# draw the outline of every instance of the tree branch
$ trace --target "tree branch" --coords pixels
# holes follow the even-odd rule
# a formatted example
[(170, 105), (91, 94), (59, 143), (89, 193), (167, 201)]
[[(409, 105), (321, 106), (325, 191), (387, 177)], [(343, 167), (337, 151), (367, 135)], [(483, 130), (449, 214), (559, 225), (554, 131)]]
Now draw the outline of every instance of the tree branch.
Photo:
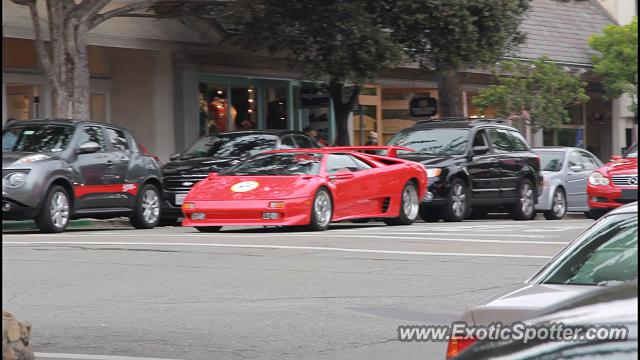
[[(128, 17), (151, 18), (167, 18), (176, 17), (184, 15), (190, 15), (205, 18), (212, 18), (214, 17), (200, 14), (196, 14), (189, 11), (179, 11), (175, 13), (167, 14), (152, 14), (136, 13), (136, 11), (144, 9), (160, 3), (176, 3), (176, 0), (141, 0), (140, 2), (129, 4), (95, 16), (91, 22), (90, 28), (94, 28), (102, 22), (114, 17)], [(181, 2), (183, 5), (192, 4), (213, 4), (222, 0), (185, 0)]]
[(158, 15), (154, 14), (146, 13), (137, 13), (127, 13), (119, 15), (116, 15), (116, 17), (121, 17), (144, 18), (152, 18), (156, 19), (171, 18), (183, 16), (192, 16), (200, 18), (215, 19), (216, 17), (212, 15), (195, 14), (190, 12), (180, 13), (175, 13)]
[(56, 86), (54, 77), (52, 71), (51, 59), (46, 49), (43, 37), (39, 14), (37, 8), (36, 1), (28, 2), (28, 5), (34, 28), (35, 38), (35, 44), (37, 52), (39, 55), (40, 61), (46, 74), (54, 81), (54, 86)]
[(111, 18), (124, 15), (135, 11), (150, 7), (152, 5), (160, 1), (161, 0), (142, 0), (142, 1), (135, 3), (123, 6), (95, 16), (91, 22), (90, 28), (94, 28), (101, 23)]
[(96, 14), (112, 1), (110, 0), (84, 0), (79, 4), (75, 6), (74, 12), (77, 17), (79, 17), (81, 22), (85, 22)]

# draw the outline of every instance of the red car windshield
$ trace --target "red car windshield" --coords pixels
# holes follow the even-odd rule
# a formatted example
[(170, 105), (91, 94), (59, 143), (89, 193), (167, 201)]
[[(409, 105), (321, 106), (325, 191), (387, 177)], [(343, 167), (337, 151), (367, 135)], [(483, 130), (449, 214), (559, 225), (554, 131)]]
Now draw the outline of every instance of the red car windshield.
[(322, 154), (310, 153), (272, 153), (259, 155), (249, 159), (225, 171), (220, 172), (220, 175), (229, 175), (233, 176), (244, 175), (252, 175), (265, 176), (274, 175), (278, 176), (301, 175), (317, 175), (319, 172)]

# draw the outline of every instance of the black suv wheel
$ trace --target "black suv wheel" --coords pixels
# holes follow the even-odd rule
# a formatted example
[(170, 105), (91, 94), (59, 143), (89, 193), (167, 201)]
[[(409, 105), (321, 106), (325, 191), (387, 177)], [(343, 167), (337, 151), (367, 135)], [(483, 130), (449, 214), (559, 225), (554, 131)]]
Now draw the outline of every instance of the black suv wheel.
[(458, 178), (452, 178), (449, 192), (444, 210), (443, 217), (445, 221), (454, 222), (458, 222), (463, 220), (467, 217), (469, 209), (469, 200), (470, 200), (468, 187), (462, 179)]

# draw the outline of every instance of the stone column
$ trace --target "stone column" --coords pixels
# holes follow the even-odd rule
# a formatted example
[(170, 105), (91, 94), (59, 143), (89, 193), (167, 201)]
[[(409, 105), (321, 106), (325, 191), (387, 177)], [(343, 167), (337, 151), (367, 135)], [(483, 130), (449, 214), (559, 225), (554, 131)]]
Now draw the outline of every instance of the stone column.
[(173, 69), (174, 77), (173, 81), (174, 97), (174, 127), (175, 151), (182, 151), (199, 137), (199, 117), (198, 78), (197, 65), (186, 57), (177, 55), (173, 58)]
[(175, 125), (174, 120), (174, 103), (172, 68), (172, 54), (167, 51), (159, 51), (154, 54), (154, 74), (152, 79), (154, 83), (153, 89), (154, 93), (153, 100), (153, 112), (154, 126), (153, 124), (155, 154), (164, 161), (168, 161), (169, 155), (176, 152), (174, 130)]
[(4, 125), (7, 120), (7, 98), (6, 85), (4, 82), (2, 85), (2, 124)]

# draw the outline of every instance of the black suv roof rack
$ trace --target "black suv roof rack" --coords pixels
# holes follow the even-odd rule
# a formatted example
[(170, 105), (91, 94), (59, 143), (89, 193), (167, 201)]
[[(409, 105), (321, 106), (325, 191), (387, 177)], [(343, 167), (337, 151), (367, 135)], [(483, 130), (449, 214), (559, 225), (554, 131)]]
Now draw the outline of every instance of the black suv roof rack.
[(505, 119), (493, 118), (474, 118), (469, 120), (472, 122), (484, 122), (489, 123), (504, 124), (508, 124), (508, 123)]
[(423, 123), (444, 122), (459, 121), (463, 121), (471, 123), (483, 122), (484, 123), (507, 124), (509, 123), (506, 120), (497, 118), (479, 118), (457, 117), (445, 117), (441, 118), (437, 118), (421, 120), (416, 123), (418, 124)]
[(458, 121), (470, 121), (471, 119), (464, 117), (445, 117), (441, 118), (432, 118), (418, 121), (417, 123), (424, 123), (439, 122)]

